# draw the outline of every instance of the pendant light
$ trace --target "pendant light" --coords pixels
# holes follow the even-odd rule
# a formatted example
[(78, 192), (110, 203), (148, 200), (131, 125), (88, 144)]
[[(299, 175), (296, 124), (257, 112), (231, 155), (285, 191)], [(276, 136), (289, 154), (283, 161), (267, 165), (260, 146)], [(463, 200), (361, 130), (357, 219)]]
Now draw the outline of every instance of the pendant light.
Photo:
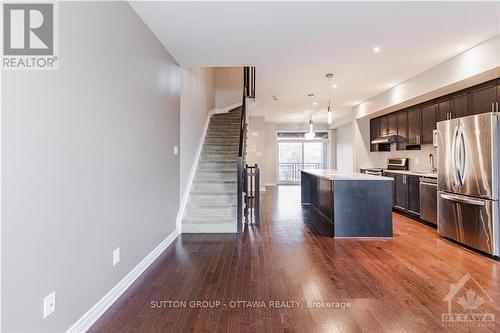
[(314, 98), (314, 94), (310, 93), (309, 95), (308, 93), (309, 103), (310, 113), (309, 128), (309, 132), (305, 133), (305, 138), (309, 140), (315, 138), (314, 127), (312, 116), (313, 111), (312, 100)]
[(332, 81), (333, 75), (332, 73), (328, 73), (327, 75), (326, 73), (326, 77), (329, 81), (329, 98), (327, 112), (327, 121), (329, 125), (330, 123), (331, 125), (333, 116), (331, 106), (331, 97)]

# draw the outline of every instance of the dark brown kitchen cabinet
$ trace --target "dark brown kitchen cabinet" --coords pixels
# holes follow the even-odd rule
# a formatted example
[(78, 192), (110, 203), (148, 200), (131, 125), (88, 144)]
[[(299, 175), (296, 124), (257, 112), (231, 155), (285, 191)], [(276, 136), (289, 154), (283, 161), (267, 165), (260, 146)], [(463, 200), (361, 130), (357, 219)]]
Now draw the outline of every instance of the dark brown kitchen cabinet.
[(394, 208), (396, 201), (396, 189), (395, 174), (393, 173), (388, 173), (384, 172), (384, 176), (392, 178), (394, 180), (392, 185), (392, 205)]
[(403, 110), (396, 112), (397, 116), (397, 118), (397, 150), (405, 150), (406, 148), (406, 144), (408, 136), (407, 135), (407, 128), (408, 124), (407, 119), (407, 110)]
[(465, 117), (465, 116), (469, 115), (469, 96), (468, 91), (465, 90), (454, 94), (451, 97), (451, 102), (450, 119), (455, 118)]
[(497, 107), (498, 98), (497, 97), (497, 81), (491, 81), (469, 89), (469, 114), (472, 115), (489, 112), (495, 112)]
[(388, 135), (388, 116), (383, 116), (378, 118), (379, 120), (379, 131), (378, 133), (380, 137), (384, 137)]
[(397, 133), (397, 113), (394, 112), (394, 113), (389, 114), (387, 117), (387, 135), (396, 135)]
[(398, 173), (393, 173), (389, 171), (384, 172), (384, 176), (390, 177), (394, 179), (393, 188), (393, 208), (410, 214), (416, 215), (420, 215), (420, 189), (419, 185), (420, 181), (418, 176), (406, 174)]
[(394, 208), (401, 210), (406, 211), (407, 207), (407, 189), (405, 180), (406, 176), (407, 175), (401, 174), (394, 174), (395, 187), (395, 191)]
[(411, 145), (420, 145), (421, 143), (422, 128), (421, 127), (421, 107), (416, 107), (408, 109), (408, 113), (407, 120), (408, 124), (407, 141), (407, 148)]
[(433, 130), (436, 129), (436, 116), (437, 104), (433, 102), (431, 103), (422, 105), (421, 111), (422, 125), (421, 144), (432, 144), (433, 140)]
[(446, 97), (446, 98), (438, 100), (436, 103), (436, 109), (437, 107), (436, 114), (436, 122), (444, 121), (449, 119), (451, 111), (451, 102), (449, 97)]
[(496, 82), (497, 86), (497, 110), (495, 111), (499, 112), (500, 110), (500, 80), (499, 78)]
[(405, 181), (407, 186), (407, 212), (411, 214), (418, 215), (420, 214), (420, 177), (412, 175), (405, 175), (406, 177)]
[[(373, 119), (370, 119), (370, 142), (376, 138), (378, 137), (379, 125), (378, 117)], [(375, 144), (370, 144), (370, 152), (376, 152), (377, 150), (377, 145)]]
[[(409, 150), (420, 149), (420, 145), (425, 144), (432, 144), (433, 136), (432, 132), (436, 127), (436, 123), (445, 120), (494, 111), (500, 113), (500, 78), (498, 78), (470, 88), (455, 92), (439, 98), (376, 118), (370, 121), (370, 139), (392, 135), (397, 135), (396, 150)], [(370, 151), (390, 151), (390, 144), (380, 144), (378, 145), (370, 145)]]

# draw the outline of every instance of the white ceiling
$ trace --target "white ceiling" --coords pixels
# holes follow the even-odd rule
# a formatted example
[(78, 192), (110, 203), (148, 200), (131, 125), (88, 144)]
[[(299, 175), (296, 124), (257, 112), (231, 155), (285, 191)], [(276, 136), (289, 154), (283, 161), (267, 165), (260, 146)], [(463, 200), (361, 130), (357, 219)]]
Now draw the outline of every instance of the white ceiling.
[[(309, 116), (307, 94), (313, 92), (317, 103), (314, 118), (316, 122), (326, 122), (326, 106), (328, 102), (328, 82), (324, 75), (331, 71), (338, 87), (333, 90), (335, 119), (339, 119), (351, 114), (353, 106), (388, 89), (388, 84), (397, 84), (414, 76), (499, 33), (500, 29), (500, 2), (267, 2), (131, 2), (132, 6), (181, 66), (230, 66), (255, 65), (257, 74), (256, 83), (257, 105), (252, 113), (266, 116), (267, 120), (283, 122), (306, 122)], [(374, 46), (379, 46), (381, 50), (377, 55), (372, 51)], [(273, 100), (274, 94), (279, 100)]]

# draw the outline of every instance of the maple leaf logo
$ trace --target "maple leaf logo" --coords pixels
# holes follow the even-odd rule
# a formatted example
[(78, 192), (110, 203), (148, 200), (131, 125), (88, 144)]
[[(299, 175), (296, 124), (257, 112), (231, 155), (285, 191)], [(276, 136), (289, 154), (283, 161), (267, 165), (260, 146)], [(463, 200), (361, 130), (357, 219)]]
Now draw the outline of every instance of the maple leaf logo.
[(457, 302), (462, 306), (464, 310), (469, 310), (469, 313), (473, 312), (472, 311), (472, 310), (476, 310), (485, 302), (483, 298), (477, 295), (476, 292), (471, 289), (469, 289), (465, 294), (465, 296), (461, 296), (458, 300)]

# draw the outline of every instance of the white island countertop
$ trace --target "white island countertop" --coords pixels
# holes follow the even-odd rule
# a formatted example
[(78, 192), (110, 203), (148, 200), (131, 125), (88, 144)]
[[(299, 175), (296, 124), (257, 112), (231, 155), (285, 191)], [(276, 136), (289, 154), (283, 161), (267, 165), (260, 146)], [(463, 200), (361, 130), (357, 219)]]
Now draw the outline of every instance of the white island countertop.
[(318, 177), (330, 180), (388, 180), (393, 181), (392, 177), (388, 177), (372, 175), (349, 171), (340, 171), (333, 169), (301, 169), (301, 171)]

